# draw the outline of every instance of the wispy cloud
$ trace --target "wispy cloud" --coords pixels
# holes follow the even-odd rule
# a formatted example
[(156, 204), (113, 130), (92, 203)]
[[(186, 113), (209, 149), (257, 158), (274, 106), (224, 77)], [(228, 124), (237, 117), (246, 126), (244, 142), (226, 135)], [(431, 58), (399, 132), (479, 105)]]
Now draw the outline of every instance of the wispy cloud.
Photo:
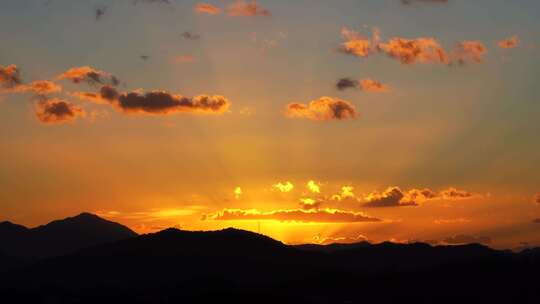
[(199, 3), (195, 5), (194, 10), (196, 12), (200, 14), (205, 14), (214, 15), (219, 14), (221, 13), (221, 9), (211, 4), (205, 3)]

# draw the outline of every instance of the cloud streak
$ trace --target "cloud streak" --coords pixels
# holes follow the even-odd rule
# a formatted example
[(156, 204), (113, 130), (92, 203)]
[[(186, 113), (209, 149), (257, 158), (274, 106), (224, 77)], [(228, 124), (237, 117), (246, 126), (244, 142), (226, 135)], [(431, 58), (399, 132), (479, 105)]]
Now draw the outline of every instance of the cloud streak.
[(211, 220), (226, 221), (262, 220), (272, 220), (284, 222), (306, 222), (329, 223), (347, 223), (370, 222), (380, 222), (381, 220), (364, 214), (359, 212), (353, 212), (326, 208), (328, 209), (309, 210), (297, 209), (279, 210), (267, 212), (263, 212), (256, 210), (226, 209), (213, 215), (208, 216), (205, 218)]
[(221, 13), (221, 9), (211, 4), (205, 3), (199, 3), (195, 5), (194, 10), (196, 12), (200, 14), (216, 15)]
[(109, 73), (97, 70), (91, 67), (87, 66), (78, 67), (72, 68), (61, 74), (56, 78), (59, 80), (68, 80), (76, 84), (83, 83), (87, 83), (91, 85), (102, 84), (100, 85), (109, 84), (115, 86), (119, 85), (119, 80), (114, 76)]

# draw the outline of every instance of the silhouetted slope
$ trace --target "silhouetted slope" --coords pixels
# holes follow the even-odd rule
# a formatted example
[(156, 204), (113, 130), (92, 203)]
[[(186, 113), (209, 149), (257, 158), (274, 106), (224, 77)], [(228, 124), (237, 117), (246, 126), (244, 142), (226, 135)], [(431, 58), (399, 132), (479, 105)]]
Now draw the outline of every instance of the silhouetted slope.
[(51, 222), (49, 224), (30, 229), (25, 227), (7, 222), (0, 223), (0, 251), (11, 256), (28, 257), (33, 257), (40, 258), (67, 254), (83, 248), (133, 237), (137, 234), (125, 226), (103, 219), (95, 215), (87, 213), (83, 213), (77, 216)]
[(540, 250), (532, 249), (517, 253), (495, 250), (476, 244), (457, 246), (432, 246), (425, 244), (370, 243), (289, 246), (260, 234), (234, 229), (203, 232), (194, 232), (169, 229), (156, 233), (148, 234), (86, 248), (69, 255), (46, 259), (24, 268), (14, 269), (0, 277), (0, 294), (10, 301), (40, 303), (51, 301), (62, 303), (326, 303), (395, 303), (399, 302), (432, 303), (540, 303), (540, 292), (537, 286), (537, 277), (540, 270)]

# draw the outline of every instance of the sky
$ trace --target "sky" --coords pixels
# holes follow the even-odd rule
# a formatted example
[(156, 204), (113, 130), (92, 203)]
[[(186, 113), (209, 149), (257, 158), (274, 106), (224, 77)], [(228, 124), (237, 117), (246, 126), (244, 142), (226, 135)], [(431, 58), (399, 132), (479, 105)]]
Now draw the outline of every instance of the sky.
[(497, 248), (518, 248), (540, 245), (540, 124), (538, 118), (540, 111), (540, 3), (535, 0), (361, 0), (260, 0), (256, 1), (224, 0), (202, 1), (159, 0), (75, 1), (65, 0), (0, 1), (0, 218), (32, 227), (86, 211), (126, 225), (143, 234), (171, 227), (192, 230), (210, 230), (233, 227), (260, 232), (287, 243), (319, 243), (368, 241), (427, 242), (434, 244), (482, 243)]

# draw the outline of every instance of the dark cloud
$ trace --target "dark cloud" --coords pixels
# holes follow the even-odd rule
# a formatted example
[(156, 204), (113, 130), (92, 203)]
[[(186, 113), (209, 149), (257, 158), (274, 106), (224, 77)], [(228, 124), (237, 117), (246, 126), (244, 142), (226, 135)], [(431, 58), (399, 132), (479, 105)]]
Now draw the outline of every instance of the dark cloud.
[(101, 104), (110, 104), (122, 112), (130, 114), (161, 114), (188, 113), (211, 114), (223, 114), (229, 108), (230, 103), (225, 97), (217, 95), (211, 96), (205, 95), (201, 95), (189, 98), (162, 91), (154, 91), (143, 93), (136, 91), (132, 92), (120, 93), (113, 87), (107, 85), (102, 87), (98, 93), (74, 92), (72, 95), (84, 100), (90, 101)]
[(533, 222), (533, 223), (538, 224), (540, 224), (540, 218), (536, 218), (538, 219), (534, 219)]
[(0, 66), (0, 87), (6, 89), (10, 89), (22, 84), (22, 81), (20, 76), (20, 72), (16, 65), (11, 64), (13, 65), (9, 65), (6, 67)]
[(119, 96), (117, 102), (117, 106), (123, 111), (127, 113), (156, 114), (189, 113), (214, 114), (222, 114), (229, 108), (230, 103), (225, 97), (216, 95), (214, 96), (201, 95), (190, 98), (159, 91), (154, 91), (143, 94), (138, 92), (123, 93)]
[(380, 222), (381, 220), (377, 218), (370, 217), (362, 213), (347, 211), (332, 209), (306, 210), (298, 209), (280, 210), (268, 212), (262, 212), (250, 210), (232, 209), (226, 209), (216, 214), (203, 217), (204, 219), (217, 220), (229, 220), (233, 221), (250, 220), (275, 220), (285, 222), (308, 222), (331, 223), (343, 223), (366, 222)]
[(58, 80), (69, 80), (77, 84), (84, 82), (93, 85), (99, 84), (103, 85), (106, 84), (110, 84), (114, 86), (118, 85), (121, 82), (114, 76), (109, 73), (97, 70), (91, 67), (87, 66), (83, 66), (81, 67), (77, 67), (70, 69), (58, 76)]
[(461, 235), (457, 235), (449, 237), (441, 241), (443, 242), (443, 243), (451, 245), (474, 244), (472, 243), (485, 244), (489, 244), (493, 241), (490, 237), (484, 236), (477, 237), (475, 236), (460, 234)]
[(291, 103), (286, 106), (285, 115), (291, 118), (300, 118), (318, 121), (325, 121), (351, 119), (356, 117), (357, 113), (353, 105), (349, 102), (344, 100), (336, 99), (329, 97), (321, 97), (320, 99), (311, 101), (309, 104)]
[(346, 77), (346, 78), (340, 78), (336, 84), (336, 88), (341, 91), (350, 88), (358, 88), (359, 84), (357, 80), (354, 80), (350, 78)]
[(141, 55), (140, 57), (143, 61), (147, 61), (150, 57), (151, 56), (145, 55)]
[(84, 117), (86, 112), (82, 109), (66, 101), (58, 99), (47, 99), (49, 100), (44, 100), (37, 103), (35, 110), (36, 117), (43, 123), (48, 124), (58, 124), (71, 122), (80, 117)]
[(191, 40), (196, 40), (200, 39), (200, 35), (192, 33), (188, 31), (186, 31), (181, 34), (181, 35), (184, 39)]
[(97, 21), (101, 19), (105, 14), (107, 10), (107, 7), (105, 6), (101, 7), (99, 7), (95, 9), (95, 20)]

